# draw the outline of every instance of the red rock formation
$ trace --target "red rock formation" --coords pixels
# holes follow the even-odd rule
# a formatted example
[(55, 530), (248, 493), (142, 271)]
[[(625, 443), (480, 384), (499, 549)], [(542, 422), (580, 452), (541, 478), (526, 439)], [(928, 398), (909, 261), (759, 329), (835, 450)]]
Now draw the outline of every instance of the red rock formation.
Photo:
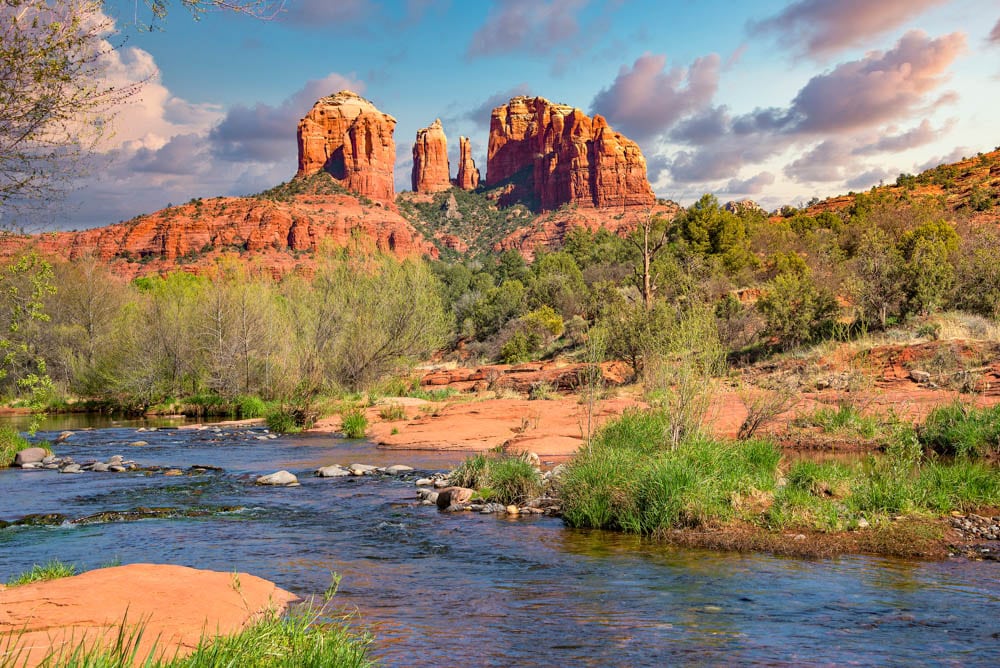
[(478, 187), (480, 180), (480, 172), (476, 166), (471, 154), (471, 147), (469, 138), (465, 137), (460, 137), (459, 142), (460, 154), (458, 171), (455, 185), (463, 190), (470, 191), (474, 190)]
[(447, 153), (447, 140), (439, 118), (428, 127), (418, 130), (413, 148), (412, 188), (414, 192), (433, 193), (446, 190), (451, 187), (450, 174), (450, 166)]
[(581, 110), (565, 105), (554, 104), (543, 98), (516, 97), (492, 112), (487, 165), (487, 184), (493, 186), (513, 178), (518, 182), (513, 193), (516, 197), (535, 197), (543, 210), (555, 209), (566, 203), (603, 208), (653, 205), (655, 198), (646, 176), (646, 162), (637, 144), (611, 129), (602, 116), (588, 117)]
[(341, 91), (333, 95), (320, 99), (299, 123), (297, 132), (299, 152), (297, 177), (304, 177), (325, 170), (350, 190), (374, 199), (391, 202), (394, 198), (394, 178), (395, 146), (393, 137), (396, 121), (393, 117), (380, 111), (369, 101), (350, 91)]
[(220, 256), (235, 255), (259, 271), (277, 277), (296, 271), (310, 272), (315, 265), (315, 251), (325, 244), (343, 247), (354, 245), (403, 257), (426, 255), (437, 256), (437, 250), (398, 213), (393, 205), (366, 205), (351, 195), (306, 194), (280, 201), (253, 197), (207, 199), (169, 208), (119, 224), (76, 232), (63, 232), (24, 236), (9, 236), (0, 241), (0, 257), (12, 255), (30, 247), (56, 259), (70, 260), (89, 255), (108, 263), (116, 273), (129, 278), (180, 269), (197, 273), (209, 271)]

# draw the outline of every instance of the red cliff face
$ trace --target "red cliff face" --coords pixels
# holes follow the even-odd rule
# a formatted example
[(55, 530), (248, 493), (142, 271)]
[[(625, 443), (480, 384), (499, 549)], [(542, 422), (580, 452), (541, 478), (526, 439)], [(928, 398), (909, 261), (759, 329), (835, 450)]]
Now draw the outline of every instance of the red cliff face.
[(655, 197), (647, 180), (645, 160), (637, 144), (611, 129), (602, 116), (588, 117), (581, 110), (565, 105), (554, 104), (543, 98), (516, 97), (492, 112), (487, 165), (487, 184), (493, 186), (513, 178), (524, 192), (519, 195), (534, 197), (543, 210), (551, 210), (567, 203), (600, 208), (650, 206), (655, 203)]
[(315, 252), (323, 246), (346, 247), (356, 245), (367, 251), (375, 250), (401, 257), (437, 255), (437, 251), (391, 205), (365, 204), (350, 195), (311, 194), (280, 201), (254, 198), (219, 198), (202, 200), (166, 209), (119, 224), (76, 232), (64, 232), (27, 236), (11, 236), (0, 242), (0, 256), (9, 256), (31, 247), (55, 259), (72, 260), (89, 254), (108, 263), (116, 273), (129, 278), (179, 269), (196, 273), (210, 270), (217, 258), (224, 255), (235, 255), (259, 271), (277, 277), (296, 271), (308, 273), (315, 267)]
[(429, 126), (418, 131), (413, 148), (412, 188), (414, 192), (433, 193), (446, 190), (451, 187), (450, 174), (450, 168), (447, 151), (447, 139), (439, 119)]
[(395, 146), (393, 137), (396, 121), (393, 117), (380, 111), (369, 101), (350, 91), (343, 91), (320, 99), (299, 123), (297, 132), (299, 153), (297, 177), (307, 177), (324, 169), (348, 189), (376, 200), (391, 202), (394, 198), (393, 174), (395, 158)]
[(464, 190), (470, 191), (474, 190), (478, 187), (480, 180), (480, 172), (476, 166), (471, 154), (471, 147), (469, 138), (460, 136), (459, 141), (460, 154), (458, 171), (455, 185)]

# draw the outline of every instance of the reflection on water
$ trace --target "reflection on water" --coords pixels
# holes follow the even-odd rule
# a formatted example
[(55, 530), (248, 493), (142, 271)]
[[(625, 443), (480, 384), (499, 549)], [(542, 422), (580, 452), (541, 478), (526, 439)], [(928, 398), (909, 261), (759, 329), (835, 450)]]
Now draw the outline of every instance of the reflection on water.
[[(358, 622), (376, 633), (375, 654), (387, 664), (554, 665), (787, 664), (996, 664), (1000, 659), (1000, 578), (995, 564), (914, 562), (856, 557), (819, 561), (668, 548), (635, 536), (565, 529), (557, 519), (533, 517), (508, 522), (491, 516), (441, 514), (432, 508), (414, 505), (413, 479), (371, 478), (316, 479), (308, 474), (317, 465), (335, 463), (409, 464), (421, 471), (444, 469), (462, 458), (462, 453), (390, 452), (321, 435), (258, 441), (261, 431), (220, 430), (143, 432), (147, 447), (128, 449), (136, 431), (120, 427), (80, 433), (55, 449), (80, 461), (123, 453), (144, 464), (221, 466), (225, 471), (189, 478), (119, 474), (62, 475), (43, 471), (0, 471), (0, 520), (35, 512), (62, 512), (71, 517), (141, 506), (205, 507), (242, 506), (242, 511), (205, 517), (69, 527), (0, 530), (0, 575), (3, 579), (54, 556), (90, 569), (111, 562), (165, 562), (226, 571), (236, 568), (266, 577), (304, 597), (322, 594), (335, 571), (343, 576), (336, 605), (360, 612)], [(254, 476), (281, 468), (299, 475), (302, 487), (273, 489), (253, 486)]]

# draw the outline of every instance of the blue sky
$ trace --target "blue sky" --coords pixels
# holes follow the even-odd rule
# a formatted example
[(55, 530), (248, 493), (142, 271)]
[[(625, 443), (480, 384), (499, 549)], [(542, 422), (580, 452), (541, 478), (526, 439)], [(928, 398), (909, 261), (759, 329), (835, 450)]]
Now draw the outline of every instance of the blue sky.
[(107, 161), (74, 192), (60, 227), (80, 228), (111, 223), (195, 197), (248, 194), (288, 179), (296, 169), (295, 125), (318, 97), (349, 86), (397, 118), (397, 190), (409, 188), (410, 152), (416, 130), (441, 117), (454, 155), (459, 135), (470, 135), (477, 163), (484, 172), (489, 109), (513, 94), (538, 95), (605, 115), (612, 126), (640, 143), (656, 194), (688, 204), (707, 191), (724, 200), (751, 197), (769, 208), (864, 188), (935, 163), (993, 149), (1000, 140), (1000, 9), (994, 0), (804, 0), (739, 1), (517, 0), (288, 0), (272, 21), (225, 13), (208, 13), (197, 22), (177, 6), (157, 31), (138, 31), (133, 24), (149, 20), (132, 0), (110, 0), (104, 10), (115, 19), (125, 43), (110, 58), (109, 77), (122, 81), (151, 76), (139, 98), (120, 112), (115, 136), (105, 145)]

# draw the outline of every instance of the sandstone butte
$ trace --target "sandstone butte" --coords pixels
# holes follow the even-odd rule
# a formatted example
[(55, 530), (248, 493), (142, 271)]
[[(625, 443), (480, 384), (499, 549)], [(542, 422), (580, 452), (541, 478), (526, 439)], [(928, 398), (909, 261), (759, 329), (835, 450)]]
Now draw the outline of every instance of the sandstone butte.
[(491, 187), (518, 180), (522, 173), (531, 178), (528, 195), (534, 195), (542, 210), (554, 210), (566, 203), (601, 208), (649, 207), (655, 203), (655, 196), (647, 179), (646, 162), (637, 144), (609, 127), (605, 119), (599, 115), (588, 117), (579, 109), (567, 105), (555, 104), (543, 98), (519, 96), (493, 110), (490, 125), (486, 183)]
[(441, 124), (440, 119), (436, 119), (430, 126), (418, 130), (412, 151), (413, 163), (411, 181), (413, 191), (421, 193), (434, 193), (447, 190), (452, 186), (450, 178), (450, 167), (447, 150), (447, 139)]
[(459, 141), (459, 165), (455, 185), (460, 188), (467, 191), (475, 190), (479, 186), (480, 180), (480, 173), (472, 157), (470, 140), (468, 137), (460, 136)]
[(73, 577), (0, 589), (0, 633), (13, 644), (0, 648), (0, 660), (6, 655), (16, 657), (11, 665), (38, 666), (51, 652), (68, 651), (81, 644), (114, 643), (123, 622), (143, 626), (137, 657), (144, 659), (154, 650), (164, 658), (191, 654), (203, 636), (228, 635), (236, 633), (271, 611), (281, 614), (297, 597), (266, 580), (244, 573), (223, 573), (170, 565), (134, 564), (90, 571)]
[(115, 273), (127, 278), (179, 269), (200, 273), (208, 271), (220, 257), (234, 257), (276, 278), (292, 272), (310, 274), (315, 266), (315, 251), (327, 244), (344, 248), (353, 243), (363, 243), (365, 247), (402, 257), (437, 256), (437, 250), (396, 211), (394, 205), (367, 204), (348, 194), (295, 195), (289, 202), (250, 197), (201, 200), (165, 209), (119, 224), (75, 232), (57, 232), (28, 236), (11, 235), (0, 241), (0, 253), (7, 256), (31, 247), (46, 256), (75, 260), (89, 255), (109, 265)]
[(298, 177), (305, 177), (325, 170), (349, 190), (376, 200), (392, 202), (394, 198), (395, 143), (393, 135), (397, 119), (380, 111), (369, 101), (350, 91), (344, 91), (319, 99), (298, 125)]

